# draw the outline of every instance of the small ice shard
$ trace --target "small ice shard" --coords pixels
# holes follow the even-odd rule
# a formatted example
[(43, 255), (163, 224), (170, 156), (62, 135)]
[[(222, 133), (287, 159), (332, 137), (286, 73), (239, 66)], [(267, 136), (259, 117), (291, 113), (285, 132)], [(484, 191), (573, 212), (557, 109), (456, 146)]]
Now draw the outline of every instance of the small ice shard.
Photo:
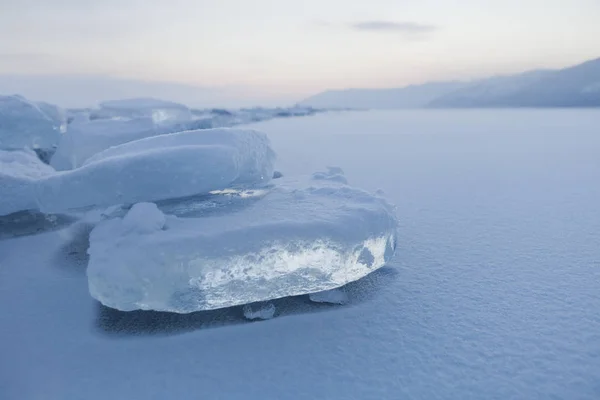
[(117, 204), (133, 204), (139, 202), (164, 200), (202, 194), (238, 185), (259, 185), (269, 182), (273, 173), (274, 153), (266, 136), (254, 130), (221, 128), (208, 130), (190, 131), (151, 137), (112, 147), (88, 159), (80, 168), (55, 174), (40, 181), (37, 187), (37, 198), (41, 212), (60, 212), (89, 207), (106, 207)]
[(275, 171), (274, 170), (272, 179), (277, 179), (283, 177), (283, 174), (279, 171)]
[[(180, 208), (171, 202), (163, 206), (178, 215), (184, 215), (188, 218), (162, 214), (157, 208), (147, 204), (134, 206), (125, 217), (108, 220), (96, 225), (90, 236), (88, 282), (91, 295), (106, 306), (124, 311), (140, 309), (183, 313), (228, 307), (335, 289), (359, 279), (381, 267), (393, 256), (397, 223), (394, 210), (385, 200), (358, 189), (333, 181), (296, 180), (282, 177), (264, 195), (256, 197), (236, 197), (232, 203), (226, 193), (208, 196), (185, 200)], [(225, 197), (223, 202), (214, 202), (213, 197)], [(139, 221), (147, 217), (150, 222), (146, 225)], [(200, 207), (205, 202), (212, 202), (210, 207)]]
[(252, 320), (261, 319), (259, 320), (264, 320), (273, 319), (276, 309), (275, 304), (268, 302), (266, 303), (258, 303), (248, 304), (244, 305), (243, 310), (245, 318)]
[(309, 297), (311, 301), (319, 303), (323, 303), (340, 304), (340, 305), (347, 304), (349, 300), (347, 293), (340, 289), (333, 289), (329, 290), (315, 293), (310, 293)]

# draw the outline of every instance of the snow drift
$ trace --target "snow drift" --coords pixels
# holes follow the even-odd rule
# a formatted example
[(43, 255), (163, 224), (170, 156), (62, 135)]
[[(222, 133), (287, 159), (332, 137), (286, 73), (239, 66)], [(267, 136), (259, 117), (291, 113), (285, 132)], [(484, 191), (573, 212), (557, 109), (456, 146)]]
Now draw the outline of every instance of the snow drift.
[[(295, 180), (283, 178), (264, 193), (256, 196), (239, 197), (233, 208), (227, 200), (222, 208), (212, 205), (203, 208), (202, 203), (211, 203), (211, 198), (197, 198), (194, 204), (188, 202), (186, 208), (195, 210), (195, 218), (181, 218), (174, 215), (165, 215), (155, 204), (147, 203), (136, 204), (125, 216), (100, 223), (90, 234), (88, 281), (91, 295), (106, 306), (125, 311), (139, 309), (183, 313), (220, 308), (333, 289), (354, 281), (383, 266), (393, 254), (396, 246), (396, 221), (393, 208), (383, 199), (333, 180)], [(212, 197), (227, 196), (220, 192)], [(187, 212), (179, 209), (180, 215)]]

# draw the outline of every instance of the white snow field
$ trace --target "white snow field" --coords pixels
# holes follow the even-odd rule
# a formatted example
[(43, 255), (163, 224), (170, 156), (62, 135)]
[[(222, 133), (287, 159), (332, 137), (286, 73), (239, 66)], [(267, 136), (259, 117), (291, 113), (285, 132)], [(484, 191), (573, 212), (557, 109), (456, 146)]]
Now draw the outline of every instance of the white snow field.
[(282, 178), (261, 197), (238, 202), (236, 207), (223, 207), (220, 212), (199, 213), (199, 218), (179, 218), (164, 214), (152, 203), (135, 204), (124, 217), (108, 220), (96, 226), (90, 234), (89, 261), (87, 273), (91, 295), (106, 306), (124, 311), (139, 309), (184, 313), (228, 307), (333, 289), (362, 278), (390, 261), (396, 246), (396, 222), (394, 210), (384, 199), (336, 182)]
[(78, 168), (51, 175), (37, 183), (37, 201), (42, 212), (62, 212), (75, 209), (169, 199), (194, 195), (238, 185), (259, 185), (268, 183), (273, 174), (274, 153), (266, 136), (260, 132), (248, 129), (223, 128), (207, 130), (188, 131), (151, 137), (112, 147), (95, 155)]
[[(325, 114), (308, 119), (273, 120), (252, 127), (267, 133), (278, 156), (277, 169), (287, 178), (313, 174), (328, 165), (341, 166), (349, 183), (373, 193), (380, 189), (396, 208), (399, 224), (397, 255), (384, 267), (343, 288), (349, 300), (347, 305), (318, 304), (303, 296), (274, 300), (275, 319), (247, 322), (243, 306), (185, 314), (142, 311), (121, 312), (100, 305), (89, 295), (86, 272), (90, 228), (59, 216), (52, 226), (32, 215), (24, 228), (21, 222), (0, 217), (0, 398), (4, 400), (55, 399), (459, 399), (600, 399), (600, 159), (599, 110), (565, 110), (502, 110), (369, 112)], [(191, 200), (184, 206), (171, 202), (159, 203), (162, 213), (193, 218), (197, 213), (220, 212), (220, 207)], [(220, 199), (243, 212), (246, 200), (265, 201), (269, 195), (257, 192), (222, 192)], [(268, 310), (268, 306), (246, 310), (252, 313)], [(147, 230), (161, 220), (148, 220)]]

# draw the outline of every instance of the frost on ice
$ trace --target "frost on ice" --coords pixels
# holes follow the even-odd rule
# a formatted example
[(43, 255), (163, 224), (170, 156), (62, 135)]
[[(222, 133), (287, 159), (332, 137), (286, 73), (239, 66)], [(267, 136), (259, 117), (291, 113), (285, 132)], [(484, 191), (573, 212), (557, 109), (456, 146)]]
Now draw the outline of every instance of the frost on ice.
[(190, 131), (151, 137), (112, 147), (90, 158), (80, 168), (52, 175), (38, 182), (37, 195), (40, 210), (44, 212), (58, 212), (87, 207), (98, 207), (184, 197), (238, 185), (260, 185), (268, 182), (273, 174), (274, 154), (265, 135), (257, 131), (228, 128)]
[[(356, 280), (383, 266), (395, 251), (396, 220), (393, 208), (381, 198), (337, 182), (325, 180), (296, 180), (281, 178), (262, 195), (238, 198), (233, 202), (220, 200), (226, 195), (221, 193), (190, 200), (182, 207), (166, 204), (160, 206), (176, 215), (165, 215), (154, 205), (136, 204), (125, 217), (104, 221), (93, 230), (90, 237), (88, 280), (91, 295), (106, 306), (125, 311), (139, 309), (186, 313), (252, 303), (290, 296), (331, 290)], [(208, 207), (202, 207), (202, 203), (213, 203)]]

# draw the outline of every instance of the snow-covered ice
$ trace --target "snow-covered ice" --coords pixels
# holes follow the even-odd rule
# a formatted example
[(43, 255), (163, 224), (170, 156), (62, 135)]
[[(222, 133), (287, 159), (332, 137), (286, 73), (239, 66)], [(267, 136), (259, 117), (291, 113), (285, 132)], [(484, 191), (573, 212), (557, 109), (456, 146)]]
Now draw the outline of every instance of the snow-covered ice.
[(24, 210), (32, 210), (37, 209), (36, 192), (35, 186), (39, 180), (56, 172), (51, 167), (43, 163), (33, 151), (28, 149), (11, 151), (0, 150), (0, 216), (5, 215)]
[(191, 131), (155, 136), (112, 147), (88, 159), (82, 167), (52, 175), (40, 181), (37, 186), (37, 199), (41, 212), (59, 212), (88, 207), (99, 207), (148, 201), (153, 201), (190, 196), (238, 185), (260, 185), (269, 182), (273, 174), (274, 153), (266, 136), (259, 132), (247, 129), (221, 128), (223, 129)]
[(226, 206), (216, 213), (213, 208), (197, 218), (179, 218), (164, 214), (155, 206), (148, 204), (136, 204), (125, 217), (106, 221), (95, 227), (90, 236), (88, 278), (91, 295), (104, 305), (124, 311), (139, 309), (182, 313), (227, 307), (322, 291), (339, 287), (363, 277), (381, 267), (392, 258), (396, 245), (396, 220), (393, 208), (382, 198), (334, 181), (281, 178), (262, 197), (241, 198), (236, 207)]
[(23, 149), (27, 148), (51, 151), (58, 145), (61, 135), (64, 131), (66, 122), (64, 114), (58, 107), (45, 103), (30, 101), (17, 95), (0, 96), (0, 149), (7, 150)]

